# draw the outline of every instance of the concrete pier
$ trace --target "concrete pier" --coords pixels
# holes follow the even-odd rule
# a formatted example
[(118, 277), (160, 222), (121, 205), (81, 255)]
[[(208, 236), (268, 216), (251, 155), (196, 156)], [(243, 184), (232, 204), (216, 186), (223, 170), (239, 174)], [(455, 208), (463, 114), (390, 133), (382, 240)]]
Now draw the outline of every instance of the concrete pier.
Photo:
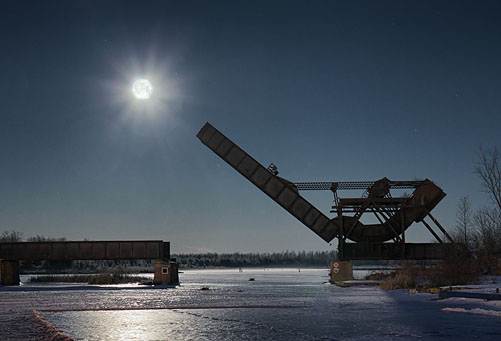
[(353, 269), (352, 262), (350, 261), (333, 261), (332, 263), (331, 261), (330, 274), (330, 282), (335, 285), (335, 282), (348, 281), (353, 280)]
[(19, 269), (19, 261), (11, 260), (0, 260), (0, 286), (11, 286), (20, 284)]
[(179, 283), (178, 268), (178, 264), (174, 261), (168, 261), (160, 259), (156, 259), (154, 262), (154, 278), (153, 282), (157, 285), (171, 285)]

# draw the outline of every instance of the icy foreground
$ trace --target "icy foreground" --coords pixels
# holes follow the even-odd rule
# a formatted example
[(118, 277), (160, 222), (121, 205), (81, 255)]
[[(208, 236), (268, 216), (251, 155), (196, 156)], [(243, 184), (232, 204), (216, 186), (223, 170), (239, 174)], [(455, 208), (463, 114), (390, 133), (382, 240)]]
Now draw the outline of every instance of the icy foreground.
[[(54, 332), (50, 325), (76, 340), (92, 339), (203, 340), (257, 340), (380, 339), (431, 339), (435, 338), (468, 339), (501, 339), (501, 303), (470, 299), (457, 299), (436, 300), (436, 295), (426, 294), (411, 295), (404, 291), (384, 291), (374, 287), (361, 287), (341, 288), (325, 283), (328, 279), (327, 270), (286, 269), (282, 270), (217, 270), (187, 271), (180, 274), (181, 286), (165, 289), (119, 287), (61, 286), (56, 290), (48, 285), (25, 285), (20, 288), (0, 288), (0, 339), (43, 338)], [(39, 310), (39, 315), (50, 324), (42, 327), (34, 321), (33, 310)]]

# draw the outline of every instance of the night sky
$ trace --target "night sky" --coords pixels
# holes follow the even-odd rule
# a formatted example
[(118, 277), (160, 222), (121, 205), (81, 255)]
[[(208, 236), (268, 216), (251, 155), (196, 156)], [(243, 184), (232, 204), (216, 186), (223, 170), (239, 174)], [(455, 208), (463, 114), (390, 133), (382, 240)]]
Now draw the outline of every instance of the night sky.
[[(28, 237), (36, 234), (73, 239), (170, 239), (173, 252), (228, 251), (328, 250), (338, 244), (328, 245), (200, 143), (195, 135), (207, 120), (266, 166), (275, 162), (282, 176), (292, 181), (367, 181), (387, 177), (394, 180), (432, 179), (448, 194), (433, 213), (450, 230), (454, 229), (457, 200), (468, 194), (476, 208), (488, 203), (474, 170), (479, 147), (500, 147), (501, 103), (501, 2), (481, 1), (134, 1), (127, 2), (97, 1), (11, 1), (0, 4), (0, 231), (14, 229)], [(133, 97), (130, 86), (136, 78), (148, 78), (154, 87), (151, 99), (142, 101)], [(330, 191), (304, 194), (325, 213), (330, 209), (332, 198)], [(408, 229), (407, 241), (432, 241), (432, 237), (421, 224)]]

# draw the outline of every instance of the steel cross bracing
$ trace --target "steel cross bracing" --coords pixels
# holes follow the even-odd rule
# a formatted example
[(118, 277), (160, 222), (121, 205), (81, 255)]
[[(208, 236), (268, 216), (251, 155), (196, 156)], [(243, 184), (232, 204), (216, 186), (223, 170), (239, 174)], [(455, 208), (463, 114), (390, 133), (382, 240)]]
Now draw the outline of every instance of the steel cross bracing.
[[(370, 188), (374, 183), (373, 181), (361, 181), (357, 182), (300, 182), (294, 183), (298, 190), (361, 190)], [(417, 187), (422, 181), (392, 181), (390, 184), (390, 188), (397, 189), (412, 189)]]

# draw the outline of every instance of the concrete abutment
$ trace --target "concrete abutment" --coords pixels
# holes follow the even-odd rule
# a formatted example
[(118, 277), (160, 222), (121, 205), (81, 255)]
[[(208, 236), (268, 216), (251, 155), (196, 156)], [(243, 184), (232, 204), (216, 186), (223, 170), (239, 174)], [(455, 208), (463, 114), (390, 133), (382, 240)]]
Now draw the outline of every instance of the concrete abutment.
[(332, 261), (330, 268), (330, 281), (333, 285), (335, 282), (339, 282), (353, 280), (353, 268), (352, 261)]
[(0, 260), (0, 286), (16, 286), (20, 284), (19, 269), (19, 261), (11, 260)]
[(170, 285), (179, 284), (178, 265), (175, 261), (159, 259), (155, 259), (154, 264), (154, 278), (153, 283), (157, 285)]

